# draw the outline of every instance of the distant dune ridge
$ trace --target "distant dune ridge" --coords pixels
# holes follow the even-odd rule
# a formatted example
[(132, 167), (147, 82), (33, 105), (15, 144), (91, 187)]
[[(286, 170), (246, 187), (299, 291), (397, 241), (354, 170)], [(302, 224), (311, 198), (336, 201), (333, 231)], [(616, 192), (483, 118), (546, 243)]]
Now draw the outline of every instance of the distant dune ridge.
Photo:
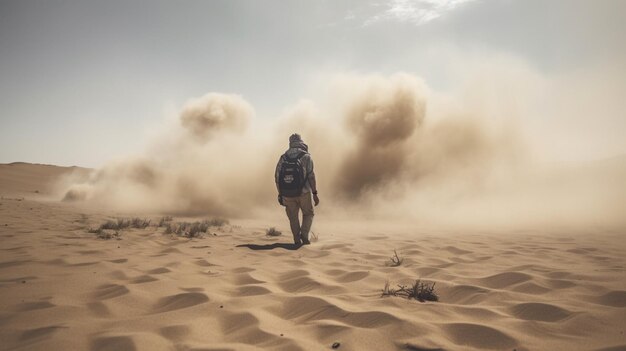
[[(454, 230), (427, 227), (419, 222), (333, 220), (319, 215), (314, 226), (319, 241), (295, 251), (277, 244), (286, 238), (267, 236), (264, 231), (272, 225), (286, 232), (287, 222), (268, 219), (232, 220), (230, 224), (210, 229), (211, 235), (190, 239), (164, 233), (166, 228), (124, 229), (119, 239), (102, 240), (88, 231), (110, 219), (134, 214), (88, 206), (83, 202), (59, 202), (63, 193), (54, 186), (77, 170), (70, 168), (19, 163), (0, 166), (0, 350), (259, 350), (308, 350), (331, 349), (334, 344), (340, 350), (626, 350), (624, 331), (626, 324), (626, 242), (622, 228), (615, 226), (526, 227), (522, 229)], [(439, 302), (420, 302), (399, 297), (380, 297), (385, 283), (409, 285), (417, 279), (435, 283)], [(613, 169), (624, 160), (617, 159), (581, 166), (581, 173), (596, 174), (596, 167)], [(388, 263), (396, 253), (403, 261), (394, 267)], [(156, 225), (160, 216), (149, 216)], [(188, 220), (174, 216), (173, 222)]]
[(72, 179), (71, 181), (83, 180), (87, 179), (91, 169), (76, 166), (68, 167), (64, 167), (42, 164), (36, 164), (21, 162), (14, 162), (7, 164), (0, 164), (0, 192), (3, 194), (21, 194), (26, 193), (53, 196), (58, 198), (61, 189), (57, 188), (57, 184), (66, 177)]

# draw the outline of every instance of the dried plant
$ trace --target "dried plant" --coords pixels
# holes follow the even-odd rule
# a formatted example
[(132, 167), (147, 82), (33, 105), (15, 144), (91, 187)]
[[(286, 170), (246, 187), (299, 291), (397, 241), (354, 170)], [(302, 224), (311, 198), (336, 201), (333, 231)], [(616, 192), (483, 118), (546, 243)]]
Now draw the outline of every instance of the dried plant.
[(314, 232), (311, 232), (311, 238), (310, 238), (312, 242), (317, 242), (319, 239), (318, 235)]
[(175, 231), (175, 225), (171, 223), (169, 223), (165, 225), (165, 229), (164, 234), (173, 234)]
[[(133, 228), (144, 229), (150, 224), (150, 220), (146, 219), (136, 218), (131, 218), (127, 219), (123, 218), (118, 218), (115, 220), (108, 220), (97, 228), (89, 228), (87, 232), (96, 234), (98, 238), (103, 239), (110, 239), (115, 238), (119, 239), (121, 235), (119, 231), (128, 228)], [(81, 220), (86, 220), (86, 215), (81, 215)]]
[(130, 227), (134, 228), (143, 229), (144, 229), (150, 225), (151, 221), (152, 220), (146, 219), (136, 218), (132, 218), (130, 221)]
[(418, 278), (413, 285), (398, 285), (398, 288), (391, 288), (389, 281), (386, 282), (384, 287), (382, 291), (381, 297), (390, 296), (397, 296), (404, 297), (408, 299), (415, 299), (421, 302), (428, 301), (438, 301), (439, 297), (435, 291), (435, 283), (430, 284), (428, 283), (423, 283)]
[(126, 228), (130, 226), (130, 222), (129, 220), (125, 220), (121, 218), (116, 219), (118, 220), (109, 220), (104, 223), (100, 225), (99, 229), (114, 230), (118, 230)]
[(115, 238), (116, 239), (121, 240), (121, 233), (116, 230), (114, 231), (106, 229), (99, 228), (95, 229), (88, 229), (89, 233), (94, 233), (98, 239), (108, 240), (111, 239)]
[(151, 221), (148, 219), (142, 219), (137, 217), (135, 218), (118, 218), (115, 220), (109, 220), (104, 223), (100, 225), (99, 229), (114, 230), (120, 230), (128, 228), (144, 229), (149, 226)]
[(402, 264), (403, 260), (403, 258), (399, 257), (395, 249), (394, 250), (394, 254), (390, 259), (389, 266), (394, 267), (400, 266)]
[(224, 219), (210, 219), (212, 220), (207, 220), (192, 222), (180, 222), (176, 223), (170, 222), (165, 225), (165, 234), (176, 234), (176, 235), (188, 238), (193, 238), (202, 237), (203, 234), (207, 232), (210, 227), (220, 227), (228, 223), (228, 221)]
[(119, 231), (110, 232), (104, 231), (100, 232), (102, 233), (97, 234), (97, 238), (105, 240), (114, 239), (121, 240), (121, 235)]
[(169, 216), (165, 216), (161, 218), (157, 224), (158, 229), (159, 228), (162, 227), (166, 225), (166, 223), (171, 222), (173, 219), (173, 217)]
[(282, 235), (282, 232), (277, 230), (275, 227), (272, 227), (266, 230), (266, 236), (278, 236)]

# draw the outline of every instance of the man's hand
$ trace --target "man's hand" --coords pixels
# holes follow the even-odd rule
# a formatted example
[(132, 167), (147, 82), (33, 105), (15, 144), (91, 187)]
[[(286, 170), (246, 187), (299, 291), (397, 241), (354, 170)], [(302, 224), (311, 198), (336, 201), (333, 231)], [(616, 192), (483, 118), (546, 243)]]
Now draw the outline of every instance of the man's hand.
[(319, 205), (320, 200), (319, 199), (318, 195), (316, 194), (314, 194), (313, 197), (314, 202), (315, 206)]
[(278, 198), (278, 203), (282, 206), (284, 206), (282, 194), (281, 196), (279, 193)]

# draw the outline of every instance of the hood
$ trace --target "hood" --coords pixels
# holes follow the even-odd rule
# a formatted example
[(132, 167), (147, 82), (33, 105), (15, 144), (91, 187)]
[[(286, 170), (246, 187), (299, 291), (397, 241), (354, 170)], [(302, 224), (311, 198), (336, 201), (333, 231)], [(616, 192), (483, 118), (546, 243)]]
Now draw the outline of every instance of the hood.
[(308, 153), (308, 147), (304, 142), (298, 141), (299, 142), (294, 142), (290, 143), (290, 147), (285, 153), (286, 155), (290, 157), (295, 157), (299, 152), (304, 151)]

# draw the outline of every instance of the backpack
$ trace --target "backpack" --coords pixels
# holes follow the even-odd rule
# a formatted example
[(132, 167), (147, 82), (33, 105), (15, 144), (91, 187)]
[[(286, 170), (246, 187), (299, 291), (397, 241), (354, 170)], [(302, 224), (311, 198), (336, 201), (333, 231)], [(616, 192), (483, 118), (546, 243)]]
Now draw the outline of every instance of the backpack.
[(301, 161), (302, 156), (303, 156), (307, 153), (301, 150), (296, 157), (292, 158), (284, 154), (282, 163), (279, 172), (279, 177), (278, 182), (280, 195), (287, 197), (297, 197), (301, 195), (307, 179), (308, 177), (305, 176)]

